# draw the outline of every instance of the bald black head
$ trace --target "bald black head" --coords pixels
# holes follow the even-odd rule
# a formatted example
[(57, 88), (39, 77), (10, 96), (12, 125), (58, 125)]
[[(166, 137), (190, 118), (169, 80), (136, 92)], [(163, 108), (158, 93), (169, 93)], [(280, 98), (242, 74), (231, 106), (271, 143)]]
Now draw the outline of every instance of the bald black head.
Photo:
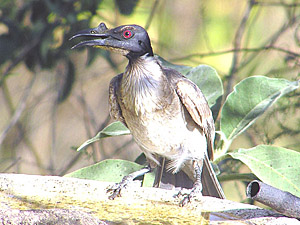
[(134, 59), (146, 54), (149, 56), (153, 56), (153, 52), (148, 34), (145, 29), (140, 26), (136, 25), (125, 25), (117, 27), (112, 29), (108, 29), (104, 23), (100, 23), (97, 28), (90, 29), (82, 31), (74, 35), (71, 39), (84, 36), (94, 39), (83, 41), (76, 45), (71, 48), (75, 48), (85, 46), (90, 46), (103, 48), (121, 53), (130, 59)]

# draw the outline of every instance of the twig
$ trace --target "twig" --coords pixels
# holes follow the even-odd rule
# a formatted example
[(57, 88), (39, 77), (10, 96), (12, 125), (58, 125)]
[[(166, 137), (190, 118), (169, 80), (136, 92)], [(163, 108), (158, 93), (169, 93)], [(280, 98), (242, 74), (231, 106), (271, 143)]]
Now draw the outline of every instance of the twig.
[(1, 134), (0, 137), (0, 147), (9, 131), (18, 121), (24, 110), (26, 106), (26, 102), (29, 96), (29, 94), (32, 88), (37, 75), (35, 74), (34, 74), (26, 88), (15, 111), (9, 123)]
[(59, 92), (57, 92), (57, 94), (55, 97), (55, 99), (51, 108), (51, 123), (50, 127), (51, 145), (50, 155), (49, 164), (49, 170), (52, 175), (55, 175), (55, 156), (57, 155), (56, 152), (56, 135), (57, 125), (56, 127), (57, 121), (57, 110), (58, 104), (57, 97)]
[(201, 33), (203, 36), (203, 38), (205, 42), (206, 46), (209, 51), (213, 52), (213, 48), (211, 44), (211, 43), (207, 30), (208, 25), (205, 20), (206, 15), (206, 11), (204, 6), (203, 5), (205, 4), (201, 4), (200, 7), (200, 12), (202, 16), (201, 17), (201, 25), (200, 23), (201, 29)]
[(287, 7), (291, 8), (300, 6), (300, 3), (293, 3), (289, 4), (282, 1), (278, 2), (261, 1), (256, 1), (256, 5), (257, 4), (261, 6), (272, 6)]
[[(253, 0), (249, 0), (248, 5), (241, 22), (235, 36), (234, 41), (234, 49), (240, 49), (241, 47), (242, 38), (245, 31), (246, 25), (247, 22), (250, 15), (250, 13), (252, 9), (255, 4), (255, 1)], [(228, 75), (228, 81), (226, 90), (224, 94), (225, 99), (226, 97), (231, 91), (234, 83), (235, 77), (236, 72), (239, 65), (240, 57), (240, 55), (238, 51), (235, 51), (233, 56), (232, 63), (230, 71)]]
[(134, 143), (133, 139), (130, 140), (126, 142), (121, 146), (119, 148), (115, 149), (114, 153), (111, 155), (113, 156), (117, 155), (120, 151)]
[(7, 172), (7, 171), (18, 163), (20, 162), (21, 158), (22, 157), (19, 157), (17, 158), (6, 168), (2, 171), (1, 172), (3, 173)]
[(109, 114), (108, 114), (104, 121), (101, 123), (98, 129), (97, 133), (104, 129), (108, 124), (111, 118)]
[[(92, 112), (89, 108), (84, 97), (84, 94), (81, 88), (81, 95), (78, 95), (76, 98), (79, 103), (82, 107), (81, 107), (83, 110), (83, 120), (85, 128), (86, 133), (88, 138), (90, 138), (94, 135), (92, 134), (93, 132), (91, 126), (94, 124), (96, 124), (95, 118)], [(93, 160), (96, 161), (97, 161), (95, 154), (98, 150), (96, 145), (91, 145), (93, 154)], [(100, 150), (99, 151), (100, 153)]]
[(258, 52), (266, 50), (273, 50), (281, 52), (286, 53), (295, 57), (299, 57), (300, 55), (299, 53), (293, 52), (280, 47), (270, 46), (262, 46), (264, 47), (252, 48), (247, 48), (231, 49), (222, 51), (212, 52), (203, 53), (195, 54), (191, 54), (183, 57), (170, 59), (174, 62), (193, 58), (198, 58), (211, 57), (221, 55), (228, 54), (236, 52)]
[[(41, 174), (46, 174), (46, 172), (41, 159), (39, 156), (38, 152), (35, 148), (32, 142), (29, 137), (27, 132), (25, 132), (24, 126), (22, 122), (23, 121), (18, 121), (15, 125), (21, 135), (20, 136), (22, 137), (20, 141), (24, 142), (24, 143), (32, 154), (33, 154), (40, 171)], [(13, 103), (11, 99), (11, 96), (8, 89), (5, 80), (2, 84), (2, 90), (7, 107), (9, 110), (10, 115), (13, 116), (14, 112), (14, 108)], [(35, 108), (30, 106), (27, 108)]]
[[(300, 16), (293, 18), (287, 23), (283, 25), (280, 29), (265, 42), (262, 46), (268, 46), (269, 49), (273, 49), (273, 45), (274, 46), (276, 42), (282, 34), (294, 24), (300, 19)], [(258, 56), (258, 54), (253, 54), (246, 59), (240, 64), (240, 68), (245, 68), (245, 66), (249, 64), (254, 58)], [(295, 53), (289, 52), (288, 52), (289, 54), (292, 53), (292, 55), (296, 55), (295, 54), (299, 56), (300, 55)], [(277, 47), (278, 48), (273, 50), (280, 50), (278, 49), (284, 50), (282, 49)]]
[(62, 176), (66, 174), (71, 167), (73, 167), (74, 164), (81, 158), (83, 151), (79, 152), (77, 152), (79, 153), (75, 155), (74, 158), (71, 159), (67, 165), (68, 166), (66, 166), (57, 174), (60, 176)]
[(36, 38), (36, 39), (31, 42), (32, 43), (27, 44), (21, 52), (16, 58), (5, 70), (0, 78), (0, 86), (1, 86), (3, 81), (9, 72), (22, 61), (23, 61), (27, 54), (34, 48), (39, 44), (40, 38)]
[(155, 0), (154, 4), (153, 4), (151, 12), (149, 17), (148, 18), (147, 23), (146, 21), (145, 29), (148, 30), (152, 21), (153, 17), (158, 5), (159, 1), (160, 0)]

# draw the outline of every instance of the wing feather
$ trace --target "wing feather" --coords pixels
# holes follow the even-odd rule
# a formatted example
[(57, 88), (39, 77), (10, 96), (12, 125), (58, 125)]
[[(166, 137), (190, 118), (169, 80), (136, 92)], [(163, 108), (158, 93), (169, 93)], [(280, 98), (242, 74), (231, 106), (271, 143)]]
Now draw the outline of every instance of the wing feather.
[(199, 88), (191, 81), (184, 77), (181, 78), (176, 84), (175, 88), (177, 93), (183, 104), (189, 113), (196, 124), (198, 124), (205, 134), (207, 139), (208, 147), (208, 155), (210, 159), (213, 159), (213, 145), (215, 133), (214, 121), (213, 120), (212, 113), (205, 97)]
[(207, 144), (208, 148), (207, 150), (209, 159), (213, 160), (213, 147), (215, 135), (215, 128), (212, 113), (210, 109), (206, 99), (202, 92), (198, 87), (198, 86), (177, 71), (173, 69), (164, 67), (163, 70), (169, 81), (175, 90), (182, 103), (186, 109), (189, 113), (194, 122), (202, 129), (207, 139)]
[(124, 118), (122, 114), (122, 111), (118, 101), (118, 95), (120, 88), (121, 83), (123, 75), (124, 74), (119, 74), (112, 79), (109, 86), (109, 108), (110, 114), (113, 119), (121, 121), (125, 126), (127, 126)]

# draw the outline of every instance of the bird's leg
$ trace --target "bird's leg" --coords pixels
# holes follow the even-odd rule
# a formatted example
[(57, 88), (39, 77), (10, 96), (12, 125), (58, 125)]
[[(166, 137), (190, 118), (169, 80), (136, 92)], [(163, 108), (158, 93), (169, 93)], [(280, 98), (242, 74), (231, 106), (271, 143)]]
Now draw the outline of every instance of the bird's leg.
[(154, 186), (152, 187), (160, 188), (161, 183), (163, 174), (164, 173), (165, 161), (166, 161), (165, 157), (162, 157), (160, 161), (160, 166), (157, 167), (157, 171), (155, 177)]
[[(185, 194), (184, 198), (181, 201), (179, 205), (180, 206), (182, 207), (188, 203), (189, 203), (192, 198), (198, 195), (202, 195), (202, 184), (201, 179), (203, 164), (203, 159), (195, 161), (193, 163), (194, 170), (195, 168), (196, 179), (194, 183), (193, 187), (190, 192), (189, 194)], [(179, 192), (178, 195), (181, 195), (181, 192)]]
[(109, 188), (108, 188), (107, 192), (112, 192), (112, 194), (108, 198), (112, 200), (119, 196), (122, 189), (124, 188), (131, 182), (136, 178), (152, 171), (152, 170), (149, 164), (148, 166), (145, 167), (128, 175), (123, 177), (122, 181), (120, 183), (116, 183), (116, 184)]

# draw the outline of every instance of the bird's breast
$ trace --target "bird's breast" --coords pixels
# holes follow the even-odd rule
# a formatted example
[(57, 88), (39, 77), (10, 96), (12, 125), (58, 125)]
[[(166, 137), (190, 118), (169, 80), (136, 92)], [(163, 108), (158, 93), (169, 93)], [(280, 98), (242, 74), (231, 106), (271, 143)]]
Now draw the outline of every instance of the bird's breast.
[(176, 103), (177, 99), (174, 98), (172, 102), (165, 102), (164, 106), (162, 106), (162, 102), (158, 103), (157, 104), (156, 99), (143, 98), (143, 101), (136, 101), (136, 103), (132, 105), (125, 105), (121, 106), (122, 110), (123, 117), (125, 118), (126, 123), (137, 143), (144, 149), (153, 152), (160, 153), (157, 151), (163, 150), (170, 149), (170, 147), (165, 145), (172, 145), (174, 150), (176, 147), (173, 145), (180, 139), (176, 135), (180, 136), (181, 135), (177, 132), (186, 126), (182, 118), (180, 109)]
[(136, 142), (148, 156), (154, 154), (166, 157), (174, 162), (170, 165), (170, 169), (175, 172), (179, 169), (184, 161), (193, 158), (202, 158), (206, 149), (206, 140), (205, 136), (199, 128), (195, 125), (193, 121), (187, 121), (185, 117), (188, 112), (184, 111), (179, 99), (174, 97), (173, 101), (166, 107), (160, 110), (153, 111), (151, 112), (146, 110), (142, 113), (136, 114), (128, 110), (123, 110), (126, 108), (122, 108), (123, 117), (125, 118), (126, 123)]
[(163, 110), (170, 104), (175, 94), (175, 90), (173, 90), (168, 81), (166, 77), (163, 73), (160, 66), (153, 58), (141, 58), (140, 60), (128, 66), (123, 76), (121, 86), (121, 100), (124, 105), (126, 111), (130, 111), (138, 115), (146, 113), (150, 113)]
[(132, 85), (122, 89), (121, 98), (122, 112), (126, 114), (130, 117), (140, 118), (145, 117), (151, 117), (155, 115), (166, 116), (170, 116), (174, 110), (178, 110), (178, 98), (175, 92), (168, 84), (167, 80), (160, 81), (150, 78), (142, 80), (136, 80)]
[[(174, 162), (171, 167), (176, 171), (178, 170), (184, 161), (192, 157), (197, 158), (202, 158), (206, 148), (206, 141), (205, 137), (183, 106), (180, 99), (175, 90), (175, 88), (165, 75), (158, 64), (152, 59), (145, 58), (140, 60), (138, 64), (133, 65), (129, 65), (122, 78), (120, 90), (118, 92), (118, 100), (123, 117), (136, 142), (148, 156), (154, 154), (163, 156), (173, 160)], [(199, 142), (203, 147), (204, 151), (198, 151), (199, 147)]]
[(149, 149), (156, 149), (155, 143), (161, 143), (162, 135), (160, 134), (164, 133), (171, 136), (172, 129), (171, 125), (165, 126), (167, 122), (172, 125), (175, 120), (183, 121), (182, 116), (180, 120), (177, 117), (181, 116), (181, 107), (179, 99), (175, 91), (168, 82), (166, 78), (162, 76), (150, 76), (138, 74), (131, 74), (127, 77), (123, 78), (121, 92), (120, 105), (122, 113), (128, 127), (139, 145), (144, 148)]

